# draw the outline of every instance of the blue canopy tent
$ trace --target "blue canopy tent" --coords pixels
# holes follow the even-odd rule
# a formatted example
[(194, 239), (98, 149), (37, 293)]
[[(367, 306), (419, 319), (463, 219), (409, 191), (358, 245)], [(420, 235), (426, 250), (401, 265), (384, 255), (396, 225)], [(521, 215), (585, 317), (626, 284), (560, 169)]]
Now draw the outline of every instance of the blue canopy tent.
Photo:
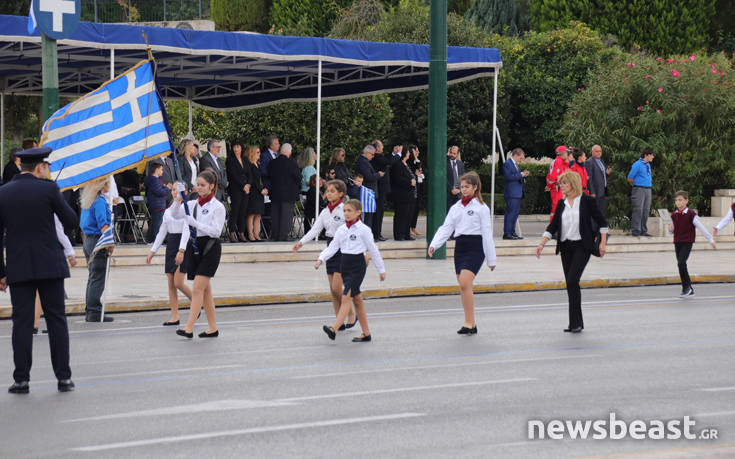
[[(165, 99), (180, 99), (204, 107), (219, 110), (245, 109), (289, 101), (317, 101), (316, 150), (320, 158), (321, 102), (384, 93), (415, 90), (428, 87), (429, 63), (429, 45), (369, 42), (307, 37), (294, 37), (248, 33), (185, 30), (142, 26), (81, 22), (70, 39), (58, 41), (59, 92), (62, 97), (77, 97), (92, 91), (119, 72), (147, 58), (146, 39), (156, 59), (159, 89)], [(29, 36), (27, 29), (27, 17), (0, 15), (0, 127), (0, 138), (4, 141), (4, 94), (42, 95), (41, 38), (38, 31)], [(502, 63), (498, 49), (448, 47), (447, 78), (448, 84), (484, 77), (494, 77), (493, 127), (496, 133), (497, 75)], [(492, 136), (494, 153), (496, 136)]]

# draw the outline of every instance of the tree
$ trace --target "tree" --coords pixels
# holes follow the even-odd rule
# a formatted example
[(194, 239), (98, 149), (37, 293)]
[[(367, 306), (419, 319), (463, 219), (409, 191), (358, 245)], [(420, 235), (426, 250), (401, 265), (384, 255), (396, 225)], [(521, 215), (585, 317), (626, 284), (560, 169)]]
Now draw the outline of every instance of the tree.
[(13, 15), (28, 15), (30, 4), (30, 0), (4, 0), (0, 5), (0, 14)]
[(465, 14), (465, 18), (474, 22), (477, 26), (490, 32), (517, 36), (522, 32), (528, 30), (529, 26), (529, 18), (521, 13), (521, 9), (516, 0), (476, 0)]
[(268, 7), (271, 0), (211, 0), (211, 14), (218, 30), (231, 31), (248, 31), (265, 32), (269, 29), (268, 19)]
[(348, 5), (350, 0), (274, 0), (270, 12), (270, 21), (275, 32), (284, 34), (306, 36), (323, 36), (327, 34), (344, 7)]

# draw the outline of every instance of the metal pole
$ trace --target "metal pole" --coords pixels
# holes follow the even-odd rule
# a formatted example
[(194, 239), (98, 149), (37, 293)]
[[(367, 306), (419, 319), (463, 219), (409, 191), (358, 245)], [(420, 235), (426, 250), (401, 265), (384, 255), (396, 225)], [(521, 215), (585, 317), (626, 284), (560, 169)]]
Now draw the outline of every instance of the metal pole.
[(497, 100), (498, 68), (496, 68), (494, 72), (493, 95), (493, 121), (492, 150), (491, 162), (492, 160), (491, 171), (492, 169), (491, 178), (491, 205), (490, 209), (491, 213), (491, 229), (494, 222), (494, 212), (495, 190), (496, 148), (496, 133), (497, 129), (496, 124)]
[(166, 0), (163, 0), (163, 20), (165, 23), (166, 19)]
[(115, 78), (115, 50), (113, 47), (110, 51), (110, 78), (111, 80)]
[(4, 147), (5, 137), (4, 133), (5, 129), (4, 100), (4, 92), (0, 92), (0, 175), (3, 172), (5, 163), (4, 158)]
[[(428, 130), (429, 134), (428, 145), (429, 149), (427, 229), (427, 247), (446, 215), (446, 187), (447, 173), (446, 160), (447, 128), (446, 124), (447, 116), (446, 110), (447, 84), (447, 0), (432, 0), (430, 8), (431, 24), (429, 82), (429, 123)], [(434, 252), (434, 258), (441, 259), (446, 259), (446, 251), (444, 247)]]
[(43, 120), (44, 122), (53, 114), (58, 110), (59, 100), (58, 69), (58, 64), (57, 45), (56, 40), (50, 38), (42, 33), (42, 71), (43, 93)]
[(94, 3), (94, 22), (99, 22), (98, 17), (98, 13), (97, 0), (94, 0), (93, 5)]
[(189, 98), (188, 103), (188, 135), (192, 140), (194, 139), (193, 132), (192, 110), (192, 103), (191, 98)]
[(321, 144), (320, 140), (321, 134), (321, 119), (322, 97), (322, 60), (319, 58), (318, 65), (317, 96), (317, 129), (316, 152), (317, 156), (316, 165), (317, 176), (316, 189), (317, 196), (315, 200), (315, 216), (319, 216), (319, 191), (320, 165), (321, 155), (320, 150)]

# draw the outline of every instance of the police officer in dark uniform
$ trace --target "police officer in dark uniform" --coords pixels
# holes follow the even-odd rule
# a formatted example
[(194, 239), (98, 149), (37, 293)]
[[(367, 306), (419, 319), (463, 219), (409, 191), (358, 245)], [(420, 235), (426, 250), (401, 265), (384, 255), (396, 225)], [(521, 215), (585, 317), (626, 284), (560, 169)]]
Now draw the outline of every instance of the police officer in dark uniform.
[[(9, 388), (9, 392), (19, 394), (28, 393), (31, 367), (35, 295), (39, 293), (48, 330), (52, 366), (58, 381), (58, 391), (67, 392), (74, 389), (69, 362), (69, 340), (64, 301), (64, 279), (71, 275), (55, 230), (54, 213), (67, 229), (76, 225), (76, 215), (63, 198), (58, 186), (53, 182), (44, 178), (49, 176), (49, 165), (44, 159), (53, 151), (46, 146), (22, 151), (17, 154), (21, 159), (21, 172), (0, 189), (0, 235), (7, 229), (7, 261), (0, 255), (0, 290), (5, 291), (9, 285), (13, 312), (12, 342), (15, 368), (13, 375), (15, 383)], [(3, 248), (3, 240), (0, 236), (0, 254)]]

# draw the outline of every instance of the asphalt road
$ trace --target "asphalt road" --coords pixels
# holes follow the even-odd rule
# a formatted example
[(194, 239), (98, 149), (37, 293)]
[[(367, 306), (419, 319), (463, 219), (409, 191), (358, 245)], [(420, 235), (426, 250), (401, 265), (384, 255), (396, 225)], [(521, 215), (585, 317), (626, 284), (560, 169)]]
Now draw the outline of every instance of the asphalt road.
[[(365, 457), (369, 458), (406, 457), (581, 457), (621, 453), (644, 457), (735, 457), (735, 285), (699, 285), (695, 299), (679, 300), (676, 286), (584, 290), (583, 295), (586, 331), (576, 336), (561, 332), (567, 323), (566, 298), (564, 291), (477, 295), (479, 335), (465, 338), (454, 334), (463, 321), (458, 297), (430, 297), (367, 301), (373, 343), (350, 343), (359, 331), (341, 334), (331, 343), (320, 329), (330, 319), (331, 305), (323, 303), (234, 308), (218, 310), (221, 337), (209, 340), (177, 338), (173, 329), (159, 326), (168, 317), (165, 312), (117, 314), (114, 324), (85, 324), (79, 316), (71, 317), (72, 365), (77, 391), (57, 394), (45, 336), (37, 336), (30, 395), (0, 394), (0, 458), (81, 457), (99, 458), (142, 457)], [(528, 440), (528, 420), (606, 420), (612, 411), (619, 420), (666, 421), (691, 416), (696, 422), (695, 433), (709, 427), (718, 429), (718, 440), (572, 440)], [(0, 371), (9, 386), (12, 370), (9, 321), (0, 321)], [(203, 317), (197, 331), (205, 330)]]

